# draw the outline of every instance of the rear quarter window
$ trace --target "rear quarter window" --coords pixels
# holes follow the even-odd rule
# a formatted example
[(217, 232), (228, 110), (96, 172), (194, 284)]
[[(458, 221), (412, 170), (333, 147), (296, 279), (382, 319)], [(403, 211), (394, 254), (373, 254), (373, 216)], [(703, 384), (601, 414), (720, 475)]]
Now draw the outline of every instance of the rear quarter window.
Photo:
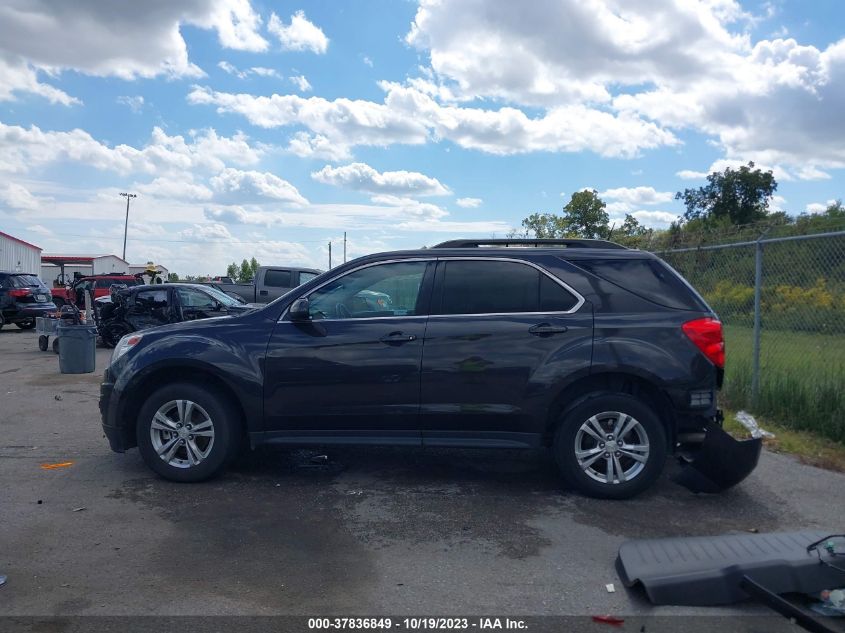
[(708, 306), (693, 288), (675, 271), (666, 263), (656, 259), (597, 259), (573, 261), (571, 263), (644, 299), (665, 307), (684, 310), (709, 310)]

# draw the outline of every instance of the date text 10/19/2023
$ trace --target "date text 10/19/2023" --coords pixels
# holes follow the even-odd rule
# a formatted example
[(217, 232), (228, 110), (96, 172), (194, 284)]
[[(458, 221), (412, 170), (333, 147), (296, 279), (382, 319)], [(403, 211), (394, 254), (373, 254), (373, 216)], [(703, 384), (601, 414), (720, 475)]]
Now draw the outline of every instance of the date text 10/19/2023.
[(334, 629), (357, 630), (387, 630), (391, 629), (410, 630), (522, 630), (527, 628), (525, 621), (520, 619), (492, 617), (467, 618), (459, 617), (406, 617), (400, 618), (378, 617), (331, 617), (327, 618), (308, 618), (308, 630), (330, 630)]

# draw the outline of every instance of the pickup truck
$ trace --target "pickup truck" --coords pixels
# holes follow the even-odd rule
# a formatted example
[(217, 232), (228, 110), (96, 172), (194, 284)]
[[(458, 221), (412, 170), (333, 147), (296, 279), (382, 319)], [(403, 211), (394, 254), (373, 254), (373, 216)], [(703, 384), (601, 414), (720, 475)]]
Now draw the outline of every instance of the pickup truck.
[(240, 284), (231, 284), (215, 282), (215, 286), (224, 292), (238, 295), (248, 303), (269, 303), (294, 288), (303, 284), (319, 275), (323, 271), (307, 268), (268, 266), (260, 266), (252, 283)]

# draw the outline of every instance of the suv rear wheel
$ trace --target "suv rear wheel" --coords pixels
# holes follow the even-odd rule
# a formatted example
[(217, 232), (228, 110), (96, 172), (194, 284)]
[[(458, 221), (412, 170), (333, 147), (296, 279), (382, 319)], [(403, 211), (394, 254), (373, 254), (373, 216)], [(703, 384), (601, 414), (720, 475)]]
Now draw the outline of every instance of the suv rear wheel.
[(21, 329), (26, 330), (35, 328), (36, 324), (35, 318), (30, 318), (23, 321), (16, 322), (16, 326)]
[(652, 485), (661, 474), (667, 455), (666, 434), (660, 419), (649, 405), (632, 395), (612, 393), (596, 393), (590, 395), (564, 413), (555, 436), (553, 448), (557, 463), (566, 482), (581, 493), (592, 497), (612, 499), (623, 499), (633, 497)]
[(179, 482), (196, 482), (206, 480), (219, 474), (236, 451), (239, 437), (237, 412), (228, 400), (200, 386), (189, 383), (179, 383), (158, 388), (144, 403), (138, 416), (136, 430), (139, 450), (144, 460), (149, 467), (164, 478)]

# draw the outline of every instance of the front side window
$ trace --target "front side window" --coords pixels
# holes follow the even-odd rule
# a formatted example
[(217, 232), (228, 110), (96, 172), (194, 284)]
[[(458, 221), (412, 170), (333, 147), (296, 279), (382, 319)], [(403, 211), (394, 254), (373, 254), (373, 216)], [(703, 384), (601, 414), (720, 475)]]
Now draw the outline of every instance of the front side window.
[(196, 289), (190, 288), (177, 288), (177, 292), (181, 306), (184, 308), (194, 308), (213, 309), (214, 305), (214, 301), (210, 295)]
[(135, 311), (142, 312), (167, 308), (168, 303), (167, 296), (167, 290), (147, 290), (138, 292), (135, 297), (134, 303)]
[(576, 297), (547, 275), (529, 265), (516, 262), (490, 260), (486, 261), (445, 261), (440, 314), (495, 314), (551, 312), (565, 312), (574, 308), (578, 301)]
[(345, 319), (416, 315), (419, 295), (427, 263), (422, 261), (414, 261), (376, 265), (353, 271), (330, 282), (309, 295), (310, 312), (312, 319)]

